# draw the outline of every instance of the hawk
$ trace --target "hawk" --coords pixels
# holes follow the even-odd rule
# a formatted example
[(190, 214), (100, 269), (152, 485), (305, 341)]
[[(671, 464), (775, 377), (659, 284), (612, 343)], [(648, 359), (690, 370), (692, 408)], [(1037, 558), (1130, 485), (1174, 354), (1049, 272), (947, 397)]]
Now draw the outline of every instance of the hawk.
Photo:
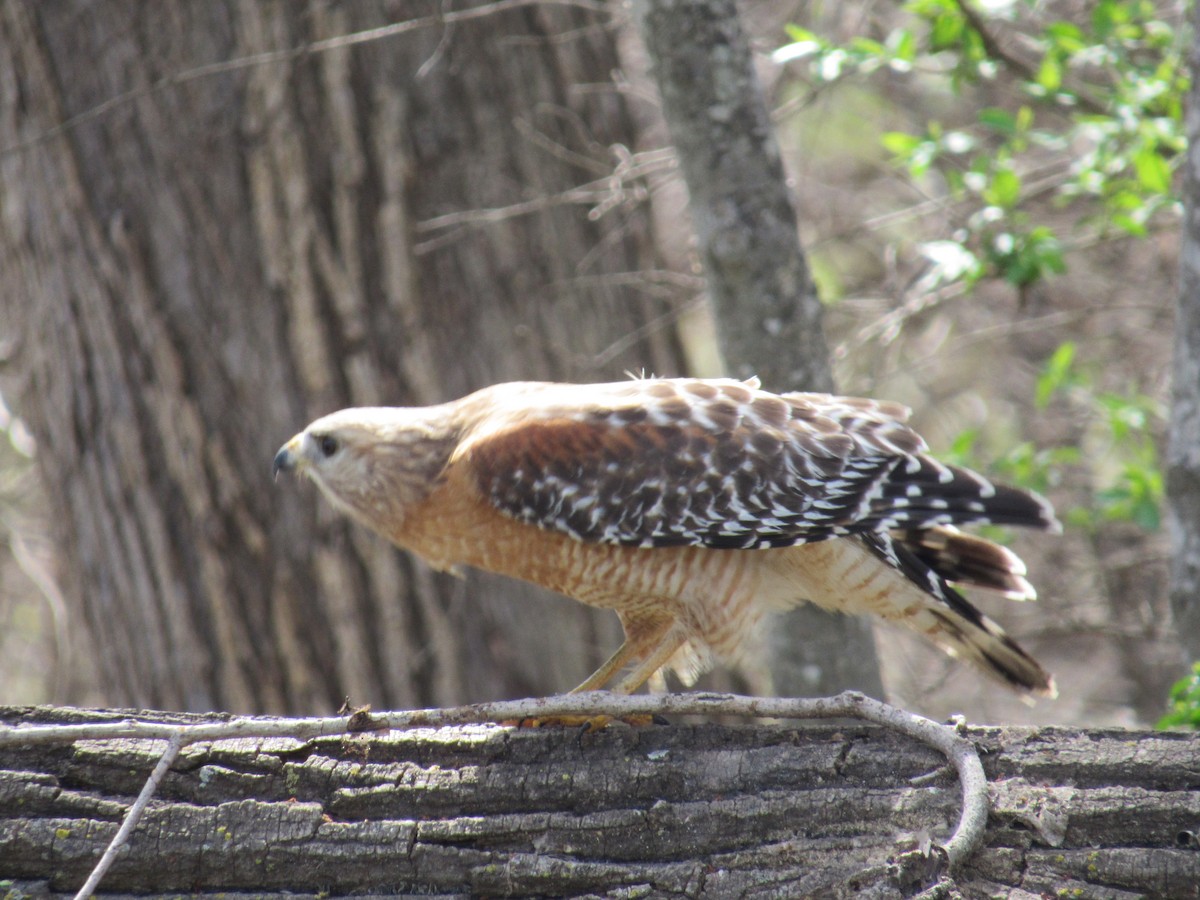
[(1052, 696), (1053, 681), (1037, 662), (950, 585), (986, 588), (1021, 600), (1036, 596), (1019, 557), (991, 541), (958, 531), (957, 526), (986, 523), (1060, 529), (1049, 503), (1029, 491), (994, 483), (973, 471), (934, 460), (921, 437), (905, 424), (910, 411), (897, 403), (812, 393), (771, 394), (755, 380), (645, 379), (610, 384), (512, 383), (494, 385), (453, 402), (421, 408), (349, 408), (318, 419), (280, 448), (272, 468), (307, 475), (336, 508), (440, 570), (469, 566), (525, 580), (619, 615), (626, 641), (577, 691), (603, 688), (631, 693), (662, 668), (674, 669), (687, 684), (716, 661), (734, 663), (765, 615), (807, 602), (847, 614), (871, 614), (909, 627), (1017, 691)]

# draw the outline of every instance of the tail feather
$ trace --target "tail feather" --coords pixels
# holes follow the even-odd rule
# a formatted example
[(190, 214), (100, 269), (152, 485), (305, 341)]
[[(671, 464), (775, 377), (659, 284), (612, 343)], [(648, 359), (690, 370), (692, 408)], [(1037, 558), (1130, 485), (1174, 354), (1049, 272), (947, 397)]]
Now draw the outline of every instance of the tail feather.
[(955, 584), (998, 592), (1013, 600), (1036, 600), (1036, 590), (1025, 577), (1027, 570), (1022, 560), (1006, 548), (984, 538), (962, 532), (951, 526), (893, 532), (892, 536), (919, 560), (947, 581)]
[[(957, 610), (938, 609), (930, 607), (922, 611), (921, 616), (930, 618), (933, 628), (921, 629), (952, 656), (970, 662), (986, 675), (1017, 690), (1051, 698), (1057, 696), (1057, 690), (1052, 677), (995, 622), (972, 608), (973, 616), (960, 616)], [(913, 622), (914, 627), (921, 628), (917, 622)]]
[(988, 524), (1019, 526), (1061, 531), (1061, 527), (1049, 502), (1034, 492), (993, 482), (969, 469), (943, 464), (933, 458), (921, 455), (910, 457), (906, 465), (898, 463), (869, 502), (869, 507), (855, 523), (877, 529), (907, 529), (945, 525)]
[[(928, 637), (953, 656), (971, 662), (985, 674), (1019, 691), (1051, 697), (1057, 694), (1052, 677), (995, 622), (984, 615), (949, 585), (946, 575), (927, 561), (932, 551), (920, 549), (915, 552), (903, 539), (897, 540), (885, 533), (863, 536), (864, 543), (875, 555), (894, 567), (929, 596), (929, 602), (919, 607), (906, 609), (905, 623)], [(969, 540), (959, 544), (955, 538), (964, 537), (951, 531), (944, 539), (952, 545), (977, 551), (981, 549)], [(996, 568), (989, 563), (982, 566), (986, 577), (996, 576), (1002, 581), (1021, 577), (1009, 571), (1006, 578), (987, 570)], [(976, 537), (975, 542), (990, 543)], [(993, 561), (1001, 557), (993, 553)]]

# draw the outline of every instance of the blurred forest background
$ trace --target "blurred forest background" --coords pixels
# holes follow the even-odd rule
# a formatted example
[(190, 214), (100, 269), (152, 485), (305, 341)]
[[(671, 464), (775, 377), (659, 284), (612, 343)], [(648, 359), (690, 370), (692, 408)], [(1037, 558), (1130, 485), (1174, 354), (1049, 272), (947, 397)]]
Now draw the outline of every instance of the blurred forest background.
[[(313, 2), (286, 6), (8, 4), (0, 16), (0, 247), (6, 260), (0, 298), (0, 531), (0, 703), (60, 702), (319, 712), (345, 696), (383, 706), (458, 702), (569, 688), (619, 644), (616, 620), (494, 580), (436, 577), (320, 506), (311, 490), (276, 490), (268, 475), (273, 450), (313, 417), (346, 404), (438, 402), (500, 379), (616, 380), (627, 370), (712, 375), (721, 365), (678, 177), (639, 38), (619, 3), (476, 4), (449, 16), (439, 3)], [(1157, 721), (1187, 661), (1169, 614), (1161, 465), (1179, 264), (1180, 209), (1173, 174), (1182, 152), (1187, 24), (1181, 2), (757, 2), (742, 6), (788, 171), (840, 392), (902, 400), (938, 455), (1047, 493), (1067, 525), (1064, 536), (997, 533), (1028, 562), (1038, 602), (978, 601), (1057, 676), (1061, 698), (1029, 707), (905, 633), (876, 630), (888, 699), (934, 717), (962, 711), (973, 721), (1140, 725)], [(339, 39), (393, 23), (409, 24), (349, 45)]]

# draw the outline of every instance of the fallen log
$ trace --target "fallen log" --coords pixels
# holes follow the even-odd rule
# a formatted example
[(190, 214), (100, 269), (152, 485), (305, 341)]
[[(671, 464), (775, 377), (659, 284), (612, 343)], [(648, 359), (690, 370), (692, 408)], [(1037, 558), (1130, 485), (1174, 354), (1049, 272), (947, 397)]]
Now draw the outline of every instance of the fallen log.
[[(1108, 729), (969, 727), (959, 731), (981, 751), (991, 806), (982, 848), (953, 869), (936, 850), (958, 821), (962, 797), (954, 772), (940, 753), (874, 724), (719, 724), (621, 725), (593, 731), (480, 724), (303, 738), (236, 738), (189, 744), (180, 751), (98, 889), (99, 894), (252, 892), (326, 896), (368, 892), (509, 896), (849, 896), (1080, 897), (1200, 897), (1200, 735)], [(74, 893), (86, 880), (163, 752), (163, 740), (80, 739), (0, 748), (0, 888), (30, 894)], [(184, 726), (230, 722), (227, 716), (38, 707), (0, 709), (0, 722), (9, 725), (150, 722)]]

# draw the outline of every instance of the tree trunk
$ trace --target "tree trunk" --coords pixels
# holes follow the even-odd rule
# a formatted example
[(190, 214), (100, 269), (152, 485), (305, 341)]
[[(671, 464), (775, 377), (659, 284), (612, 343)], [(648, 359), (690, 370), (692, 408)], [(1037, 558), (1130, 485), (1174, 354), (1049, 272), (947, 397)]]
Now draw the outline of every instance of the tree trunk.
[[(637, 145), (621, 94), (609, 84), (617, 64), (605, 15), (574, 6), (526, 5), (472, 18), (470, 9), (436, 3), (145, 4), (114, 0), (91, 4), (12, 2), (0, 5), (0, 173), (0, 309), (16, 348), (17, 406), (35, 434), (76, 635), (72, 656), (95, 665), (96, 685), (73, 692), (115, 704), (226, 710), (329, 710), (346, 697), (392, 708), (561, 691), (583, 677), (620, 641), (615, 620), (519, 584), (436, 575), (320, 505), (314, 492), (272, 486), (268, 466), (277, 446), (318, 415), (349, 405), (432, 403), (505, 379), (616, 379), (627, 369), (676, 373), (681, 358), (670, 322), (680, 296), (648, 274), (657, 266), (640, 179), (623, 148)], [(352, 46), (310, 45), (388, 23), (398, 15), (419, 21), (401, 33)], [(623, 160), (628, 178), (610, 177)]]
[[(186, 748), (100, 889), (113, 893), (257, 891), (329, 896), (373, 891), (500, 896), (670, 896), (906, 897), (932, 886), (939, 897), (1200, 897), (1200, 796), (1194, 789), (1200, 735), (1076, 729), (972, 728), (966, 734), (981, 747), (993, 805), (984, 847), (957, 873), (894, 864), (897, 855), (945, 837), (959, 814), (959, 786), (937, 753), (874, 726), (706, 726), (609, 727), (583, 736), (574, 730), (473, 726), (318, 739), (223, 741)], [(75, 890), (82, 884), (156, 760), (163, 742), (85, 741), (6, 752), (0, 771), (0, 875), (9, 890), (38, 895)], [(9, 724), (120, 721), (127, 713), (0, 708), (0, 720)], [(214, 721), (216, 717), (174, 716), (174, 722)]]
[[(734, 0), (636, 0), (634, 8), (660, 92), (664, 113), (689, 193), (689, 207), (726, 364), (737, 377), (759, 376), (770, 391), (831, 391), (833, 386), (822, 324), (823, 315), (799, 241), (797, 219), (767, 107)], [(801, 696), (831, 695), (850, 688), (881, 698), (883, 691), (870, 622), (805, 606), (787, 613), (773, 626), (767, 645), (772, 686), (759, 687), (765, 692)]]
[[(1181, 277), (1176, 313), (1170, 431), (1165, 461), (1169, 526), (1172, 538), (1170, 595), (1177, 633), (1190, 660), (1200, 660), (1200, 31), (1196, 32), (1197, 49), (1191, 55), (1192, 75), (1187, 117), (1188, 147), (1185, 159), (1183, 188), (1185, 211), (1181, 251)], [(1200, 24), (1200, 4), (1193, 8), (1194, 21)]]

